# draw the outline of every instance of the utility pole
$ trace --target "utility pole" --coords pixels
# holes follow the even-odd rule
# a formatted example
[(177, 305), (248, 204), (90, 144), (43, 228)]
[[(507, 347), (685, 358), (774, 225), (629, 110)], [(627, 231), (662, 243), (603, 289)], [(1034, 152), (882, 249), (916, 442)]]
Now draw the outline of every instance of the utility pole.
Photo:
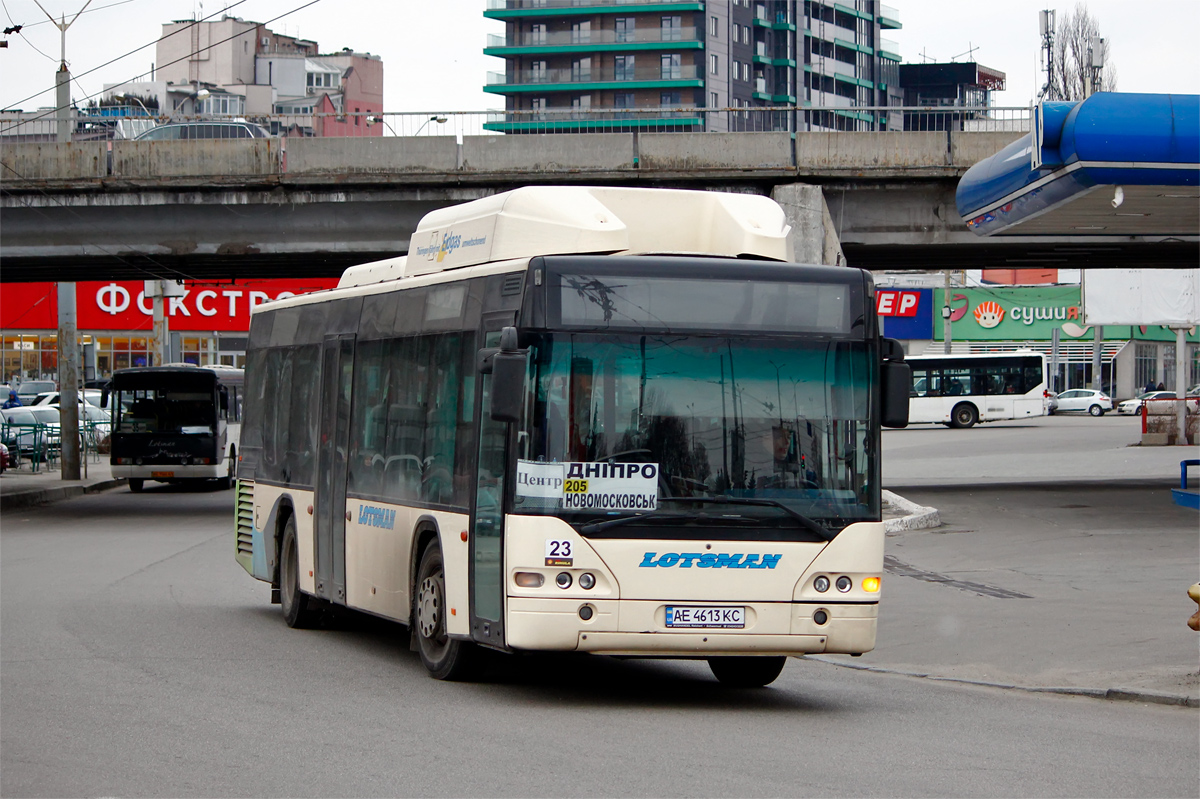
[(1049, 100), (1057, 99), (1054, 92), (1053, 63), (1053, 45), (1055, 30), (1055, 21), (1056, 11), (1051, 9), (1041, 11), (1039, 20), (1040, 24), (1040, 32), (1043, 44), (1047, 74), (1047, 82), (1041, 93), (1042, 97)]
[(952, 345), (952, 330), (951, 317), (952, 313), (951, 302), (951, 270), (945, 270), (944, 301), (942, 309), (944, 350), (944, 354), (950, 354)]
[[(57, 287), (58, 301), (58, 359), (60, 430), (60, 458), (61, 476), (63, 480), (81, 480), (81, 468), (79, 422), (79, 350), (76, 302), (76, 285), (71, 282), (60, 282)], [(70, 85), (71, 79), (66, 57), (66, 31), (93, 0), (88, 0), (70, 22), (65, 21), (65, 13), (58, 22), (35, 0), (38, 6), (61, 32), (61, 51), (60, 66), (56, 75), (57, 140), (60, 145), (72, 143)]]
[(1089, 42), (1088, 51), (1089, 62), (1088, 73), (1088, 82), (1086, 93), (1089, 97), (1097, 91), (1099, 91), (1102, 84), (1102, 77), (1106, 56), (1107, 42), (1105, 38), (1101, 37)]

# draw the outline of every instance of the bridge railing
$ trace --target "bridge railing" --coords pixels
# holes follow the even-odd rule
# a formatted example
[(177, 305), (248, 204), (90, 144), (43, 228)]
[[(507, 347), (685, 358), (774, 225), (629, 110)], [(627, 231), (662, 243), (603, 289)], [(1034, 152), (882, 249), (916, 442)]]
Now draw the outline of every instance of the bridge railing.
[[(1031, 114), (1029, 107), (949, 106), (855, 106), (831, 98), (826, 104), (712, 108), (681, 104), (644, 108), (555, 108), (526, 110), (395, 112), (352, 111), (232, 116), (211, 115), (199, 116), (164, 115), (150, 118), (144, 113), (103, 108), (104, 114), (74, 112), (66, 119), (74, 141), (131, 139), (158, 123), (189, 121), (246, 120), (268, 127), (273, 135), (316, 137), (432, 137), (564, 133), (634, 132), (661, 133), (738, 132), (846, 132), (976, 131), (1021, 133), (1029, 131)], [(0, 115), (0, 142), (56, 142), (59, 120), (52, 109), (41, 113), (5, 112)]]

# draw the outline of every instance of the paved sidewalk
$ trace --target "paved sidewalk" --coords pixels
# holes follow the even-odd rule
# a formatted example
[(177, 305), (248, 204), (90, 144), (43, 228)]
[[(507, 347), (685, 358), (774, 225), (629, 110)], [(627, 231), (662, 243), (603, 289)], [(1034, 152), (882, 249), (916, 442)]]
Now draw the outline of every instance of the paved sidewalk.
[(20, 469), (10, 469), (0, 474), (0, 513), (55, 502), (88, 493), (98, 492), (125, 485), (125, 478), (113, 478), (106, 455), (103, 460), (97, 462), (89, 459), (85, 466), (81, 465), (81, 481), (63, 480), (58, 462), (48, 467), (44, 463), (38, 472), (33, 472), (29, 461), (25, 460)]

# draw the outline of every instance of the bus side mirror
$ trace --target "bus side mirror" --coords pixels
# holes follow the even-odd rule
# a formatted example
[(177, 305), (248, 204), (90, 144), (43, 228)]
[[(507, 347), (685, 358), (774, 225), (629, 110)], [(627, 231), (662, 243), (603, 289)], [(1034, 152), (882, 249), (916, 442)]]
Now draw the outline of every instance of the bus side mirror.
[(487, 348), (478, 352), (477, 363), (480, 373), (492, 375), (490, 398), (490, 415), (493, 420), (507, 423), (519, 421), (524, 404), (525, 380), (527, 369), (527, 351), (519, 350), (516, 328), (506, 327), (502, 330), (500, 348)]
[(105, 409), (108, 407), (109, 390), (106, 386), (102, 391), (101, 402), (100, 408)]
[(881, 385), (881, 426), (892, 428), (906, 428), (909, 417), (909, 399), (913, 392), (912, 374), (910, 365), (903, 361), (903, 349), (898, 341), (884, 338), (881, 343), (880, 381)]

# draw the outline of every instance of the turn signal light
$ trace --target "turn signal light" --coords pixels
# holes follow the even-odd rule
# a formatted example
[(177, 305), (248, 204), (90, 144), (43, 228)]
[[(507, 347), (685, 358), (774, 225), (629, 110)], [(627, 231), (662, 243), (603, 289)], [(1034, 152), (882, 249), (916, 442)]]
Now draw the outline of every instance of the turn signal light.
[(881, 580), (877, 577), (867, 577), (862, 580), (861, 587), (864, 592), (873, 593), (878, 592), (880, 589)]
[(516, 572), (514, 579), (517, 585), (524, 588), (540, 588), (544, 583), (544, 577), (541, 573)]

